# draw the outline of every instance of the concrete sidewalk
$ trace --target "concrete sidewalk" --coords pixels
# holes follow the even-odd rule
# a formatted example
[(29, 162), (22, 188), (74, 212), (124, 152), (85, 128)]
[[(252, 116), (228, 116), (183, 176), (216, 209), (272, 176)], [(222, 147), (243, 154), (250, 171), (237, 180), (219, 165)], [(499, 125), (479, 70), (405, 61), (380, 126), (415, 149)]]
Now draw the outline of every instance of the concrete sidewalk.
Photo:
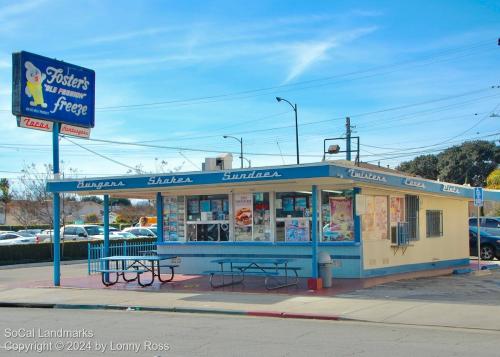
[(49, 304), (56, 308), (115, 308), (147, 309), (184, 312), (219, 313), (258, 316), (329, 319), (336, 320), (352, 320), (385, 323), (462, 328), (500, 331), (500, 305), (478, 305), (467, 303), (451, 303), (420, 301), (406, 301), (308, 296), (276, 295), (267, 294), (210, 292), (194, 293), (182, 293), (174, 292), (164, 293), (103, 289), (47, 288), (15, 288), (0, 292), (0, 306), (27, 304)]

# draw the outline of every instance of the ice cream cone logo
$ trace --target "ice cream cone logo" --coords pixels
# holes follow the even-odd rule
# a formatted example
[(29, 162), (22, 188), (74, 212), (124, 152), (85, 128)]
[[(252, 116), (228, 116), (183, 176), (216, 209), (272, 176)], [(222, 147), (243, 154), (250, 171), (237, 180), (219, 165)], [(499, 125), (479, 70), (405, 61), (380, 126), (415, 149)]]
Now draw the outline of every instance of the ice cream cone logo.
[(36, 67), (29, 61), (25, 62), (26, 73), (26, 77), (27, 81), (25, 89), (25, 93), (28, 97), (33, 99), (29, 102), (31, 106), (40, 106), (43, 108), (47, 108), (47, 105), (44, 101), (42, 83), (46, 78), (46, 75), (44, 74)]

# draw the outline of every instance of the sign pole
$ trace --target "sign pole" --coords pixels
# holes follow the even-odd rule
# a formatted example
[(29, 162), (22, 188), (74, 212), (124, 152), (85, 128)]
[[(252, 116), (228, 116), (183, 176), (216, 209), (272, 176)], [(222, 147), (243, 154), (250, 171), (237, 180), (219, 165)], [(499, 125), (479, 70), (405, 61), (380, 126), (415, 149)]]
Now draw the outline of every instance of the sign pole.
[[(54, 237), (53, 246), (53, 252), (54, 262), (53, 264), (54, 268), (53, 275), (54, 286), (60, 286), (60, 195), (57, 191), (53, 195), (53, 239)], [(54, 122), (53, 129), (53, 171), (54, 179), (59, 179), (59, 123)]]
[(481, 263), (480, 250), (480, 237), (481, 239), (480, 232), (480, 207), (478, 204), (477, 209), (477, 258), (478, 256), (477, 267), (478, 271), (482, 270), (481, 269), (480, 265)]

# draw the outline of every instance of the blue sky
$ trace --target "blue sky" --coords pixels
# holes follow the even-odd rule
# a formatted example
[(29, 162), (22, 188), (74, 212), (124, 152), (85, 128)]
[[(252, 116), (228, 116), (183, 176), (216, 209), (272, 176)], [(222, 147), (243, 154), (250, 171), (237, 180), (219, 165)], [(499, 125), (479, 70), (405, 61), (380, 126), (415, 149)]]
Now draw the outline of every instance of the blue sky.
[[(11, 112), (11, 52), (24, 50), (63, 60), (96, 70), (96, 124), (90, 138), (129, 142), (146, 142), (163, 148), (116, 145), (73, 139), (77, 143), (129, 166), (141, 165), (146, 171), (197, 170), (205, 156), (215, 156), (216, 152), (239, 151), (239, 144), (234, 140), (221, 138), (225, 134), (243, 137), (246, 156), (256, 166), (295, 163), (294, 113), (286, 103), (276, 103), (275, 96), (281, 96), (298, 105), (301, 162), (321, 161), (323, 138), (341, 136), (344, 132), (344, 117), (349, 116), (361, 140), (361, 160), (392, 166), (419, 153), (434, 152), (467, 139), (482, 138), (499, 140), (500, 118), (490, 117), (491, 113), (500, 111), (500, 88), (490, 88), (499, 84), (500, 48), (497, 44), (500, 16), (500, 2), (494, 1), (217, 1), (42, 1), (0, 1), (0, 131), (2, 135), (0, 170), (0, 176), (15, 177), (25, 163), (51, 163), (51, 134), (18, 128)], [(67, 167), (76, 168), (81, 176), (124, 174), (128, 169), (61, 139), (61, 157)], [(188, 149), (212, 151), (206, 153)]]

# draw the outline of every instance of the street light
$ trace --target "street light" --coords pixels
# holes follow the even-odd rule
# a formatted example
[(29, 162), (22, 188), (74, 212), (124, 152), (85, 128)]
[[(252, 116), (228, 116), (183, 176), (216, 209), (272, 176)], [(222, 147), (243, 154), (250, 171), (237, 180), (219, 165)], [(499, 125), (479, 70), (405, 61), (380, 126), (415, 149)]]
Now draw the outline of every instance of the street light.
[(278, 102), (284, 101), (288, 103), (293, 109), (295, 113), (295, 119), (296, 139), (296, 148), (297, 164), (299, 164), (299, 150), (298, 131), (297, 111), (297, 104), (293, 104), (287, 100), (283, 98), (279, 97), (275, 97)]
[(240, 144), (240, 154), (241, 164), (241, 168), (244, 168), (243, 159), (243, 139), (241, 138), (238, 139), (237, 137), (225, 135), (222, 137), (226, 139), (229, 138), (231, 138), (237, 140)]

